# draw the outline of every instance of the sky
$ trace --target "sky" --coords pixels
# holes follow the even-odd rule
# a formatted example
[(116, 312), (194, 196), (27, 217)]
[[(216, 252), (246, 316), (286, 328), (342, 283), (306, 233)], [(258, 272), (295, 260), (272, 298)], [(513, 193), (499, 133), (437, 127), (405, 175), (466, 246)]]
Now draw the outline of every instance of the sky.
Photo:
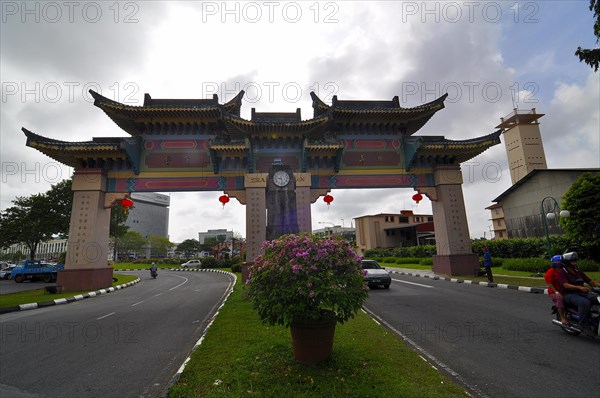
[[(87, 90), (92, 89), (109, 98), (129, 105), (142, 106), (145, 92), (156, 98), (210, 98), (216, 93), (221, 103), (229, 101), (242, 89), (246, 91), (241, 116), (249, 120), (252, 107), (259, 112), (293, 112), (300, 107), (303, 120), (312, 118), (311, 90), (329, 105), (334, 94), (341, 100), (389, 100), (398, 95), (402, 107), (414, 107), (448, 93), (445, 106), (416, 135), (440, 135), (460, 141), (489, 134), (515, 108), (543, 113), (540, 127), (549, 168), (600, 168), (600, 75), (573, 55), (577, 47), (594, 48), (593, 19), (588, 0), (554, 1), (321, 1), (214, 2), (210, 1), (42, 2), (1, 1), (0, 71), (2, 86), (0, 108), (0, 153), (1, 173), (0, 209), (8, 208), (16, 197), (47, 191), (51, 185), (71, 176), (73, 170), (26, 146), (22, 127), (49, 138), (68, 141), (87, 141), (95, 137), (128, 137), (94, 103)], [(411, 210), (420, 215), (432, 212), (428, 198), (415, 204), (412, 189), (359, 190), (333, 190), (334, 201), (329, 207), (320, 199), (312, 205), (313, 230), (333, 225), (354, 226), (354, 217)], [(174, 243), (198, 236), (198, 232), (224, 228), (245, 236), (245, 207), (233, 199), (223, 208), (217, 199), (223, 192), (171, 192), (169, 236)], [(485, 208), (510, 185), (504, 141), (462, 165), (464, 197), (471, 238), (491, 237), (490, 213)]]

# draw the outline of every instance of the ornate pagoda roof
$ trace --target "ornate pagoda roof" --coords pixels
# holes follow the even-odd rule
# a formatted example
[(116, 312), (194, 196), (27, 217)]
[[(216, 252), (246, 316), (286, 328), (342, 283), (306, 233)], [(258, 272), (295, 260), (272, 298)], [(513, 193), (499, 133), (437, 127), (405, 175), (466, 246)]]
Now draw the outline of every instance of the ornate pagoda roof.
[(22, 127), (22, 130), (27, 138), (26, 145), (39, 151), (61, 163), (74, 168), (85, 167), (100, 167), (135, 168), (132, 161), (131, 157), (127, 152), (127, 138), (121, 137), (95, 138), (91, 141), (69, 142), (48, 138), (34, 133)]
[(493, 133), (483, 136), (467, 140), (451, 140), (447, 139), (442, 136), (429, 136), (409, 137), (407, 144), (407, 151), (408, 155), (407, 164), (407, 170), (410, 170), (416, 160), (428, 160), (433, 159), (439, 163), (452, 164), (458, 164), (469, 160), (477, 156), (489, 148), (500, 143), (500, 136), (504, 130), (500, 129)]
[(210, 126), (217, 126), (224, 113), (239, 117), (244, 90), (230, 101), (224, 104), (219, 104), (217, 94), (213, 95), (213, 99), (152, 99), (149, 94), (145, 94), (144, 106), (133, 106), (120, 103), (109, 99), (90, 89), (90, 93), (94, 99), (94, 105), (101, 109), (122, 129), (133, 136), (138, 136), (144, 134), (161, 133), (176, 130), (180, 133), (185, 132), (195, 133), (199, 131), (204, 131)]
[(383, 128), (392, 128), (399, 131), (404, 135), (413, 135), (438, 111), (445, 107), (444, 102), (448, 94), (444, 95), (433, 101), (413, 108), (404, 108), (400, 106), (398, 95), (390, 101), (350, 100), (338, 100), (337, 96), (333, 97), (331, 107), (325, 103), (312, 91), (314, 118), (326, 115), (338, 126), (357, 126)]

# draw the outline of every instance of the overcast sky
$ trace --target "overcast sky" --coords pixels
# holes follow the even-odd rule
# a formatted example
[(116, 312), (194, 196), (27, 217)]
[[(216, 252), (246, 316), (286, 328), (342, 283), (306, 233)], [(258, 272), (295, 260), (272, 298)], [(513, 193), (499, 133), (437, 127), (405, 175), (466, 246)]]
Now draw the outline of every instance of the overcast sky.
[[(593, 15), (588, 9), (589, 1), (507, 1), (483, 2), (386, 1), (270, 2), (131, 1), (127, 2), (40, 2), (2, 1), (1, 42), (1, 209), (9, 207), (14, 197), (47, 191), (50, 185), (71, 176), (72, 170), (26, 146), (21, 127), (51, 138), (69, 141), (87, 141), (94, 137), (127, 136), (93, 102), (86, 90), (91, 88), (116, 101), (141, 106), (145, 92), (156, 98), (208, 98), (217, 93), (222, 104), (244, 89), (246, 93), (241, 115), (249, 120), (252, 107), (259, 111), (292, 112), (301, 107), (303, 120), (312, 118), (310, 91), (314, 91), (328, 104), (334, 94), (340, 99), (389, 100), (398, 94), (402, 107), (416, 106), (449, 92), (445, 105), (417, 135), (442, 135), (450, 139), (470, 139), (490, 133), (514, 107), (545, 114), (540, 123), (549, 168), (600, 168), (600, 75), (573, 56), (578, 45), (589, 49), (597, 45), (593, 33)], [(321, 199), (312, 206), (313, 229), (334, 225), (350, 226), (360, 216), (411, 209), (418, 213), (430, 213), (431, 205), (426, 198), (417, 207), (411, 199), (413, 189), (384, 189), (376, 190), (333, 190), (334, 202), (328, 207)], [(174, 242), (197, 237), (199, 232), (222, 227), (245, 235), (245, 207), (233, 199), (223, 209), (217, 198), (223, 193), (171, 193), (169, 235)], [(463, 165), (463, 186), (471, 238), (490, 237), (489, 212), (483, 209), (510, 185), (504, 142)]]

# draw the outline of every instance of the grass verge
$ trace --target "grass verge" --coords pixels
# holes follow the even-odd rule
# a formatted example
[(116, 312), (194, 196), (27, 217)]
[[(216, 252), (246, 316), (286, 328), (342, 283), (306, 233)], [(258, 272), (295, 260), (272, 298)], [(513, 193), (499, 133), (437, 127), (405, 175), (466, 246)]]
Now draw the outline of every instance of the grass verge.
[[(39, 289), (37, 289), (0, 295), (0, 308), (14, 307), (22, 304), (42, 302), (51, 301), (57, 299), (75, 296), (79, 294), (83, 294), (88, 292), (88, 290), (51, 294), (47, 293), (43, 287)], [(112, 287), (130, 282), (138, 278), (137, 276), (129, 275), (113, 274), (113, 277), (118, 279), (112, 285)], [(24, 282), (28, 284), (33, 282)]]
[(313, 366), (302, 365), (294, 362), (289, 329), (281, 327), (271, 327), (261, 324), (250, 302), (245, 297), (239, 279), (236, 288), (219, 314), (202, 344), (195, 352), (178, 382), (170, 391), (169, 398), (180, 397), (239, 397), (246, 396), (269, 397), (313, 397), (317, 396), (346, 397), (395, 397), (399, 396), (440, 397), (467, 397), (466, 391), (447, 377), (437, 372), (393, 334), (375, 323), (363, 312), (343, 325), (337, 324), (332, 357), (323, 363)]

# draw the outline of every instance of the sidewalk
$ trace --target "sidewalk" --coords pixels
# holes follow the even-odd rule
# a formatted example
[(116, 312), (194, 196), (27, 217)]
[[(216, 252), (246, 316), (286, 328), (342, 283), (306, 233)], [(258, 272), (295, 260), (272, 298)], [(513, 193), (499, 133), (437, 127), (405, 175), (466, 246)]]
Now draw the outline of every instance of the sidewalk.
[[(489, 287), (496, 287), (502, 289), (508, 289), (521, 291), (529, 293), (540, 294), (547, 294), (547, 289), (539, 287), (522, 286), (499, 283), (482, 282), (474, 280), (469, 280), (470, 276), (468, 275), (452, 277), (440, 274), (436, 274), (431, 270), (421, 270), (404, 268), (390, 267), (385, 268), (392, 274), (407, 275), (417, 277), (421, 277), (436, 280), (443, 280), (466, 285), (477, 285)], [(509, 276), (507, 275), (502, 275), (498, 274), (497, 276)]]

